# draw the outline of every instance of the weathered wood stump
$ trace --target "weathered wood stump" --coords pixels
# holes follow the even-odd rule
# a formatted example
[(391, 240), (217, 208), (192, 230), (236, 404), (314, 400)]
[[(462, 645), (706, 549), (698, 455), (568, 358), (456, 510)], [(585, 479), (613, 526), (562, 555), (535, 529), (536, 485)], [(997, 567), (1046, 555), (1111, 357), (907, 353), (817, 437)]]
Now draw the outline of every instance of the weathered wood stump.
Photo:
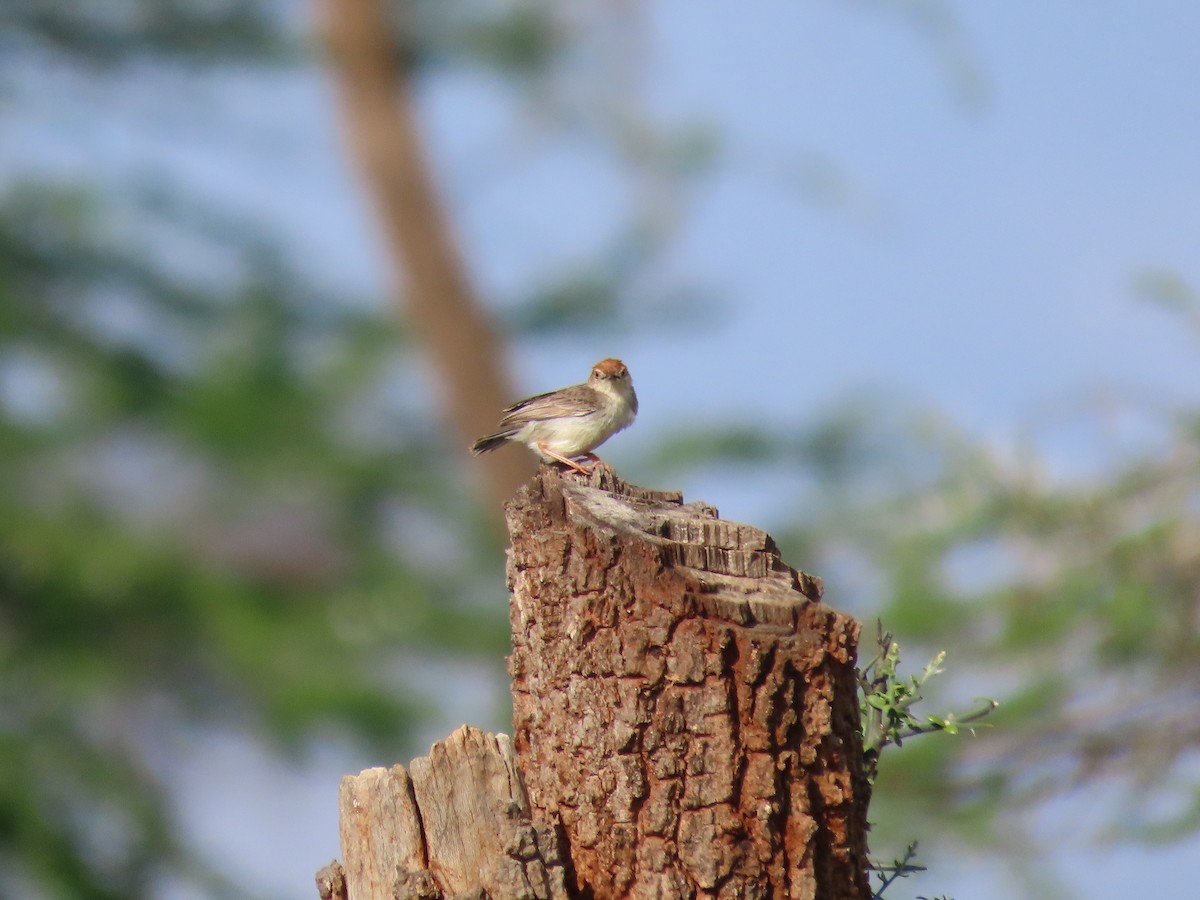
[[(544, 466), (506, 507), (511, 543), (509, 565), (514, 741), (466, 732), (484, 756), (460, 753), (424, 791), (404, 788), (404, 769), (372, 770), (343, 782), (342, 840), (348, 898), (487, 896), (498, 898), (796, 898), (850, 900), (868, 898), (865, 813), (869, 790), (862, 775), (854, 667), (858, 623), (820, 603), (821, 581), (784, 565), (770, 537), (758, 529), (720, 520), (712, 507), (629, 485), (601, 467), (588, 479)], [(379, 772), (391, 772), (405, 803), (371, 796)], [(322, 871), (327, 896), (336, 897), (338, 870)], [(474, 855), (444, 849), (473, 843), (469, 835), (482, 829)], [(415, 829), (424, 840), (397, 841), (395, 834)], [(413, 782), (431, 764), (420, 759), (411, 765)], [(502, 770), (505, 778), (479, 776)]]
[(509, 739), (464, 726), (434, 745), (429, 756), (414, 760), (409, 767), (374, 768), (342, 780), (339, 796), (340, 828), (344, 864), (328, 866), (317, 874), (318, 887), (322, 900), (384, 900), (418, 898), (425, 900), (475, 894), (495, 898), (536, 898), (564, 900), (567, 896), (557, 835), (551, 829), (535, 827), (530, 820), (528, 802)]

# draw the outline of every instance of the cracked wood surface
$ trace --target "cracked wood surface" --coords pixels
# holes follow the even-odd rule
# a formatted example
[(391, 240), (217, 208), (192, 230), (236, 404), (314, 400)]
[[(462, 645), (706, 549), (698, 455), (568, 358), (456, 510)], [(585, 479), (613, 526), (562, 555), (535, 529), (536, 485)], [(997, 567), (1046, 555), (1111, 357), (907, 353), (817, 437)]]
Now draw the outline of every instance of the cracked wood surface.
[(540, 900), (564, 900), (568, 897), (556, 834), (531, 824), (528, 804), (509, 738), (463, 725), (445, 740), (434, 744), (428, 756), (414, 759), (407, 770), (402, 766), (368, 769), (356, 776), (343, 777), (339, 794), (340, 828), (343, 863), (327, 866), (317, 874), (318, 890), (323, 900), (384, 900), (418, 898), (425, 900), (462, 896)]
[(859, 625), (820, 602), (821, 581), (784, 565), (770, 537), (758, 529), (720, 520), (712, 507), (629, 485), (601, 467), (588, 479), (543, 467), (506, 507), (511, 541), (509, 568), (515, 748), (536, 824), (560, 832), (573, 878), (572, 895), (599, 898), (792, 898), (854, 900), (871, 896), (866, 873), (865, 800), (853, 665)]

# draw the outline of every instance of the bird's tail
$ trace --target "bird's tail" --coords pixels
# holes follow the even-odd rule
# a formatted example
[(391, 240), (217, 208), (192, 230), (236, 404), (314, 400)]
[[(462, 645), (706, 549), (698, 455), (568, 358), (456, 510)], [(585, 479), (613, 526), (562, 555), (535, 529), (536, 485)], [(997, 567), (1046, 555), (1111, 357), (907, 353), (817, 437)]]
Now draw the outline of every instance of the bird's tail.
[(509, 431), (497, 433), (480, 438), (472, 445), (471, 450), (473, 454), (478, 455), (493, 450), (510, 439), (515, 432)]

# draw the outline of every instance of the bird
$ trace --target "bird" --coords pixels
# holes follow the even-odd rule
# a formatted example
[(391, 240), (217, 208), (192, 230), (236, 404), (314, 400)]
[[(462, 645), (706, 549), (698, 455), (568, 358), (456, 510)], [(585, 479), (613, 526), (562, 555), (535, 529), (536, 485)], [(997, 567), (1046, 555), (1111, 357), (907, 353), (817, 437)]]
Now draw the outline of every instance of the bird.
[[(596, 464), (603, 462), (591, 451), (633, 422), (638, 410), (638, 401), (628, 369), (620, 359), (606, 358), (595, 364), (586, 382), (527, 398), (506, 409), (496, 432), (477, 439), (470, 449), (477, 456), (510, 441), (524, 444), (545, 461), (559, 463), (588, 476)], [(576, 462), (575, 457), (586, 457), (593, 462), (589, 469)]]

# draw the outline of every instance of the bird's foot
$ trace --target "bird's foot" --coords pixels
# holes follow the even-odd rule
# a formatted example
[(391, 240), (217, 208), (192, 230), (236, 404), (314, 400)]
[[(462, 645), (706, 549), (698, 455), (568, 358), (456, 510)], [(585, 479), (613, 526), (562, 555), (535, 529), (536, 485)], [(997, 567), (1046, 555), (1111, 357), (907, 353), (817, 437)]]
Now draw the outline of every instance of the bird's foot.
[(595, 475), (597, 471), (606, 472), (610, 475), (615, 477), (615, 471), (612, 466), (590, 451), (580, 455), (590, 462), (586, 470), (578, 469), (588, 476)]

